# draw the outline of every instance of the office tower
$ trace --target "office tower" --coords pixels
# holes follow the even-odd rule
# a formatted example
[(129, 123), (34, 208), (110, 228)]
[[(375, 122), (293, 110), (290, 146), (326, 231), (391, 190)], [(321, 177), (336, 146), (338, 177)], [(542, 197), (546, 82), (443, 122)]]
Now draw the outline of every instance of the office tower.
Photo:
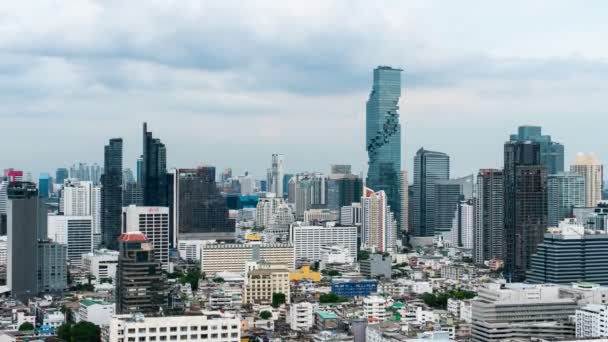
[(67, 168), (59, 168), (56, 170), (55, 183), (56, 184), (63, 184), (65, 179), (69, 178), (69, 172)]
[(321, 208), (325, 208), (327, 204), (327, 176), (322, 174), (313, 174), (310, 181), (311, 183), (310, 187), (311, 195), (310, 203), (311, 207), (316, 209)]
[(152, 244), (156, 260), (160, 262), (163, 270), (169, 271), (169, 207), (139, 207), (131, 205), (127, 207), (123, 207), (122, 226), (122, 232), (142, 232)]
[(340, 207), (349, 206), (354, 202), (358, 202), (362, 195), (363, 189), (363, 181), (361, 177), (350, 173), (350, 165), (331, 165), (331, 172), (327, 180), (327, 208), (331, 210), (340, 210)]
[(4, 177), (10, 182), (23, 181), (25, 180), (24, 173), (24, 172), (20, 170), (16, 170), (12, 168), (9, 168), (4, 170)]
[(502, 170), (498, 169), (481, 169), (477, 176), (476, 220), (475, 225), (473, 256), (474, 262), (478, 265), (483, 265), (485, 261), (496, 259), (503, 259), (504, 255), (503, 233), (504, 227), (504, 174)]
[(452, 224), (458, 203), (462, 199), (467, 200), (473, 198), (474, 176), (470, 175), (465, 177), (447, 180), (439, 180), (435, 182), (435, 207), (433, 210), (435, 217), (434, 231), (435, 235), (443, 233), (450, 232), (452, 228)]
[(123, 188), (126, 184), (130, 184), (135, 183), (135, 177), (132, 170), (128, 168), (123, 170)]
[(140, 155), (137, 160), (136, 163), (136, 181), (139, 185), (140, 184), (143, 182), (143, 174), (142, 176), (143, 168), (143, 155)]
[(70, 216), (49, 214), (48, 219), (48, 237), (55, 242), (61, 243), (67, 245), (67, 256), (70, 266), (80, 266), (82, 263), (82, 255), (92, 252), (94, 248), (93, 241), (93, 220), (91, 216)]
[(475, 209), (474, 199), (469, 199), (467, 200), (460, 200), (457, 204), (454, 215), (450, 237), (451, 239), (451, 246), (467, 249), (473, 249), (474, 239), (473, 241), (474, 233)]
[[(211, 240), (234, 240), (235, 224), (234, 220), (229, 218), (229, 213), (224, 199), (216, 185), (215, 178), (215, 167), (207, 166), (194, 169), (176, 169), (174, 175), (173, 188), (172, 215), (174, 222), (173, 226), (177, 233), (177, 239)], [(173, 241), (173, 245), (177, 245), (177, 241)]]
[(542, 242), (544, 233), (547, 227), (547, 172), (545, 166), (541, 164), (540, 155), (540, 143), (527, 141), (525, 142), (506, 142), (504, 148), (504, 239), (506, 247), (505, 264), (505, 277), (509, 280), (516, 282), (525, 279), (525, 273), (529, 266), (530, 258), (536, 251), (537, 245)]
[(101, 178), (102, 187), (101, 190), (101, 222), (103, 243), (107, 248), (116, 250), (118, 247), (117, 239), (120, 235), (122, 202), (122, 165), (123, 143), (121, 138), (110, 139), (109, 144), (105, 146), (104, 153), (104, 173)]
[(8, 202), (7, 189), (9, 185), (9, 180), (5, 177), (0, 177), (0, 236), (5, 236), (7, 233), (7, 222)]
[(260, 186), (259, 190), (262, 192), (268, 192), (269, 190), (268, 182), (265, 180), (260, 180), (259, 182)]
[(238, 176), (238, 180), (240, 187), (240, 191), (241, 195), (248, 195), (252, 194), (256, 192), (256, 180), (250, 175), (249, 175), (246, 171), (244, 176)]
[(574, 162), (570, 167), (570, 171), (578, 174), (584, 177), (585, 181), (585, 207), (594, 207), (602, 200), (603, 176), (603, 166), (595, 154), (591, 153), (590, 154), (578, 153)]
[(222, 172), (220, 181), (223, 183), (232, 179), (232, 169), (230, 168), (225, 168)]
[(413, 236), (434, 236), (435, 221), (436, 215), (435, 210), (436, 204), (435, 188), (436, 181), (449, 180), (449, 156), (444, 153), (425, 150), (422, 148), (418, 150), (414, 159), (414, 173), (413, 196), (412, 200), (413, 206), (411, 213), (412, 214), (413, 232)]
[(284, 198), (287, 198), (288, 194), (288, 186), (289, 180), (295, 175), (291, 174), (284, 174), (283, 177), (282, 185), (283, 187), (283, 195), (280, 197)]
[(396, 219), (400, 219), (400, 189), (399, 180), (401, 168), (401, 126), (399, 120), (398, 106), (401, 93), (401, 70), (385, 66), (378, 66), (373, 73), (373, 87), (366, 105), (366, 149), (368, 153), (368, 170), (366, 186), (377, 191), (384, 191), (387, 197), (388, 202), (396, 216)]
[(397, 224), (390, 206), (388, 203), (388, 199), (384, 191), (375, 192), (371, 189), (365, 188), (364, 194), (361, 199), (361, 219), (362, 223), (361, 234), (361, 240), (362, 248), (370, 249), (379, 252), (392, 252), (396, 242), (397, 228)]
[(122, 202), (123, 206), (135, 205), (138, 206), (143, 206), (143, 189), (139, 183), (131, 182), (133, 183), (126, 183), (123, 188), (122, 198)]
[(168, 206), (168, 190), (167, 179), (166, 156), (166, 148), (159, 138), (153, 138), (152, 132), (147, 132), (147, 123), (143, 122), (143, 153), (142, 176), (142, 183), (144, 202), (144, 206)]
[(400, 174), (400, 187), (401, 209), (400, 229), (403, 233), (408, 232), (409, 218), (409, 188), (408, 171), (402, 170)]
[(100, 186), (88, 181), (69, 180), (64, 185), (62, 192), (61, 199), (63, 214), (67, 216), (91, 216), (92, 221), (93, 243), (93, 249), (101, 244), (101, 237), (102, 231), (101, 220), (101, 196), (102, 190)]
[(38, 228), (38, 193), (35, 184), (30, 182), (12, 181), (7, 188), (8, 202), (7, 233), (7, 285), (13, 296), (23, 301), (36, 296), (38, 289), (37, 275), (38, 265), (37, 246)]
[(530, 141), (539, 143), (540, 147), (540, 163), (545, 166), (548, 174), (555, 174), (564, 171), (564, 147), (562, 144), (552, 141), (550, 135), (542, 135), (541, 128), (540, 126), (521, 126), (517, 128), (519, 133), (511, 135), (510, 140), (512, 142), (521, 142)]
[(243, 304), (272, 304), (273, 293), (281, 293), (285, 295), (286, 304), (289, 304), (291, 299), (290, 292), (289, 270), (285, 264), (272, 264), (264, 262), (260, 262), (255, 270), (249, 271), (246, 275), (247, 279), (243, 291)]
[(561, 172), (557, 174), (548, 175), (547, 180), (548, 214), (548, 226), (555, 227), (564, 219), (572, 215), (574, 207), (585, 207), (585, 181), (583, 176), (575, 173), (569, 173)]
[(129, 232), (119, 235), (119, 254), (116, 278), (116, 314), (134, 313), (151, 314), (158, 314), (167, 308), (168, 299), (167, 280), (161, 268), (160, 262), (156, 259), (152, 244), (141, 232)]
[(278, 198), (282, 198), (284, 190), (283, 189), (283, 182), (284, 170), (283, 166), (284, 160), (284, 154), (272, 154), (272, 165), (270, 173), (270, 192), (275, 193)]
[(334, 226), (330, 225), (324, 226), (305, 226), (298, 224), (291, 225), (289, 237), (291, 242), (295, 248), (295, 254), (296, 260), (304, 260), (317, 261), (321, 260), (321, 251), (322, 247), (333, 246), (340, 246), (347, 249), (351, 257), (356, 261), (358, 248), (357, 249), (358, 229), (354, 226)]
[(607, 268), (608, 256), (606, 252), (608, 248), (608, 233), (586, 230), (584, 226), (577, 223), (575, 218), (568, 218), (559, 222), (559, 227), (552, 227), (545, 233), (543, 242), (539, 245), (536, 253), (531, 257), (530, 268), (527, 273), (526, 281), (533, 283), (569, 284), (583, 281), (604, 285), (608, 285), (608, 275)]
[(52, 180), (49, 175), (48, 173), (41, 173), (39, 177), (38, 185), (39, 193), (39, 198), (45, 199), (49, 197), (49, 196), (52, 191)]
[(353, 202), (351, 205), (342, 207), (340, 210), (340, 224), (343, 226), (354, 226), (361, 227), (361, 204), (358, 202)]
[(259, 228), (266, 228), (270, 226), (271, 221), (279, 206), (283, 203), (282, 199), (275, 197), (275, 193), (267, 193), (264, 197), (260, 197), (257, 204), (256, 209), (255, 225)]
[(514, 340), (523, 337), (527, 339), (536, 338), (546, 340), (559, 340), (571, 337), (574, 333), (574, 327), (569, 321), (569, 317), (574, 315), (577, 305), (577, 298), (560, 293), (560, 288), (553, 285), (542, 285), (489, 283), (481, 287), (476, 298), (472, 300), (472, 340), (482, 342)]
[(293, 271), (295, 268), (295, 254), (294, 245), (287, 243), (275, 243), (269, 244), (264, 243), (260, 244), (206, 244), (201, 246), (202, 260), (202, 264), (201, 271), (209, 276), (219, 272), (228, 272), (241, 273), (245, 272), (247, 263), (251, 261), (261, 260), (275, 264), (284, 264), (288, 269)]
[(67, 279), (67, 247), (66, 245), (48, 240), (39, 240), (37, 245), (38, 267), (37, 275), (38, 285), (38, 293), (47, 293), (62, 292), (68, 288)]

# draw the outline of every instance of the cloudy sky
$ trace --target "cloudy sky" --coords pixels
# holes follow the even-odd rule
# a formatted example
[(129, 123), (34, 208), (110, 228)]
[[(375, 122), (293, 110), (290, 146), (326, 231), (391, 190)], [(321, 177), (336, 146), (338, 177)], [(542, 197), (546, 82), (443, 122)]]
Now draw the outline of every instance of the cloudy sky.
[(607, 9), (605, 1), (586, 1), (584, 6), (576, 1), (370, 1), (206, 1), (41, 0), (0, 2), (0, 167), (18, 167), (36, 174), (80, 161), (103, 163), (103, 146), (111, 136), (125, 138), (125, 165), (132, 168), (141, 149), (141, 122), (147, 121), (151, 130), (167, 144), (170, 167), (189, 167), (207, 163), (263, 177), (273, 151), (286, 154), (286, 171), (327, 170), (330, 163), (351, 163), (356, 171), (367, 169), (364, 136), (365, 102), (370, 91), (372, 70), (377, 64), (404, 68), (401, 107), (404, 168), (411, 169), (413, 154), (422, 146), (451, 154), (453, 176), (460, 176), (482, 167), (501, 167), (502, 145), (519, 124), (537, 124), (566, 146), (568, 162), (577, 151), (594, 151), (606, 155), (608, 118), (608, 21), (604, 20)]

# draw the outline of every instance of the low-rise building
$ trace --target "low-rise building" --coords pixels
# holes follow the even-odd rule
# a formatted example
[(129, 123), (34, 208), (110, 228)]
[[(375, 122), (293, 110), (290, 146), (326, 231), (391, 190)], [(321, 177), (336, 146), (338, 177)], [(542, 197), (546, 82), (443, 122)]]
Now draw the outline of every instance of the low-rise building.
[(289, 321), (291, 330), (296, 331), (309, 331), (314, 325), (314, 316), (313, 314), (315, 306), (313, 303), (307, 302), (302, 302), (298, 303), (293, 303), (290, 305), (289, 316)]
[(245, 272), (245, 266), (247, 262), (261, 260), (274, 264), (284, 264), (290, 270), (295, 270), (295, 261), (294, 246), (290, 244), (271, 244), (249, 243), (247, 244), (207, 244), (202, 247), (201, 270), (208, 275), (215, 274), (219, 272), (232, 272), (241, 273)]
[(371, 296), (363, 299), (363, 308), (365, 317), (369, 319), (374, 320), (383, 321), (387, 319), (389, 315), (387, 308), (389, 306), (389, 302), (386, 297), (376, 296)]
[(103, 326), (108, 324), (115, 312), (115, 303), (105, 302), (100, 300), (84, 299), (79, 302), (79, 307), (74, 316), (76, 322), (87, 321), (95, 324), (99, 326)]
[(83, 254), (82, 259), (83, 266), (97, 281), (99, 283), (116, 279), (116, 270), (118, 262), (118, 258), (119, 252), (111, 250), (101, 249), (87, 254)]
[(360, 270), (361, 274), (367, 277), (371, 278), (382, 277), (390, 279), (392, 272), (392, 259), (390, 255), (386, 254), (371, 254), (368, 259), (360, 261)]
[(243, 304), (252, 304), (256, 303), (263, 304), (271, 304), (273, 293), (281, 293), (285, 295), (287, 304), (290, 300), (290, 292), (289, 271), (286, 265), (282, 264), (259, 263), (258, 268), (247, 272), (246, 283), (243, 290)]

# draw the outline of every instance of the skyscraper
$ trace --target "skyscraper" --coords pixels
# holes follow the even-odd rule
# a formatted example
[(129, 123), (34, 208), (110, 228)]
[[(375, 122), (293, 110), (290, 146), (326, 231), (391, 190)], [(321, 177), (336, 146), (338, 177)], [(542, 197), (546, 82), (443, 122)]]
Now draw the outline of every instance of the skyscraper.
[(116, 250), (118, 247), (117, 239), (120, 235), (122, 202), (122, 183), (123, 169), (122, 164), (123, 142), (121, 138), (110, 139), (109, 144), (105, 146), (104, 155), (104, 173), (101, 178), (102, 185), (101, 194), (101, 225), (102, 229), (103, 243), (107, 248)]
[(101, 243), (101, 234), (102, 230), (101, 225), (101, 187), (90, 181), (69, 180), (64, 185), (60, 202), (60, 208), (65, 216), (91, 216), (93, 227), (93, 245), (96, 249)]
[(38, 187), (39, 189), (39, 198), (44, 199), (48, 198), (50, 194), (52, 191), (52, 181), (48, 173), (41, 173), (39, 177)]
[(23, 301), (33, 297), (37, 294), (38, 288), (37, 276), (38, 266), (37, 254), (38, 248), (37, 242), (38, 234), (38, 193), (35, 183), (16, 181), (10, 183), (7, 190), (8, 200), (7, 243), (7, 285), (11, 290), (13, 296)]
[(284, 159), (284, 154), (272, 154), (272, 164), (270, 176), (270, 192), (275, 193), (278, 198), (282, 198), (284, 190), (283, 187), (283, 179), (284, 171), (283, 167)]
[[(234, 240), (235, 224), (234, 220), (229, 218), (229, 214), (225, 200), (216, 186), (215, 177), (215, 167), (207, 166), (194, 169), (176, 169), (174, 175), (173, 199), (171, 211), (174, 222), (173, 226), (178, 235), (173, 239), (202, 240)], [(175, 246), (177, 241), (173, 241)]]
[(465, 200), (472, 199), (473, 195), (474, 180), (474, 176), (471, 175), (455, 179), (445, 180), (439, 180), (435, 182), (435, 207), (433, 211), (435, 216), (434, 232), (436, 236), (441, 233), (446, 233), (452, 231), (453, 222), (457, 207), (461, 200)]
[(452, 246), (467, 249), (472, 249), (474, 245), (474, 235), (475, 207), (473, 198), (466, 200), (461, 200), (457, 203), (455, 213), (453, 219), (450, 235)]
[(399, 227), (402, 232), (408, 232), (409, 226), (409, 188), (408, 171), (402, 170), (400, 174), (400, 186), (401, 208), (401, 212), (400, 227)]
[(167, 280), (162, 271), (160, 262), (156, 260), (152, 243), (140, 232), (128, 232), (119, 236), (119, 253), (116, 277), (116, 314), (123, 314), (132, 313), (157, 314), (167, 307)]
[(159, 138), (153, 138), (152, 132), (147, 132), (147, 123), (143, 122), (143, 153), (142, 176), (142, 182), (144, 206), (168, 206), (168, 193), (166, 159), (166, 148)]
[(362, 196), (363, 188), (363, 180), (358, 176), (352, 174), (350, 165), (332, 165), (330, 174), (327, 181), (327, 208), (331, 210), (340, 210), (341, 207), (345, 206), (349, 206), (354, 202), (358, 202)]
[(362, 223), (361, 234), (361, 243), (362, 247), (381, 252), (392, 252), (396, 242), (397, 234), (397, 224), (390, 206), (388, 204), (388, 200), (386, 194), (382, 191), (375, 192), (369, 188), (365, 188), (364, 193), (361, 199), (361, 219)]
[(55, 179), (55, 183), (58, 184), (63, 184), (64, 180), (68, 178), (69, 178), (69, 172), (67, 168), (58, 168), (56, 171)]
[(122, 232), (142, 232), (152, 244), (154, 251), (155, 259), (161, 263), (161, 268), (167, 272), (169, 269), (169, 247), (170, 243), (169, 236), (169, 208), (165, 207), (140, 207), (133, 205), (127, 207), (123, 207), (123, 222)]
[(504, 174), (502, 170), (496, 169), (481, 169), (477, 176), (476, 218), (475, 223), (473, 255), (474, 262), (479, 265), (483, 265), (485, 261), (493, 259), (503, 259), (504, 255), (504, 241), (503, 237), (504, 229)]
[(554, 174), (564, 171), (564, 147), (561, 143), (553, 142), (550, 135), (542, 135), (542, 128), (539, 126), (520, 126), (518, 129), (518, 133), (511, 135), (510, 140), (512, 142), (520, 142), (531, 141), (539, 143), (540, 147), (540, 158), (541, 164), (545, 166), (547, 170), (547, 174)]
[(366, 149), (368, 153), (368, 169), (366, 186), (378, 191), (385, 191), (390, 206), (398, 219), (400, 219), (400, 188), (399, 184), (401, 167), (401, 128), (398, 110), (399, 99), (401, 94), (401, 69), (396, 69), (386, 66), (378, 66), (373, 73), (373, 87), (367, 102), (366, 113)]
[(436, 182), (449, 179), (450, 168), (449, 157), (446, 153), (425, 150), (421, 147), (416, 154), (414, 161), (413, 209), (412, 212), (413, 236), (433, 236), (436, 223), (435, 203), (437, 199), (435, 195), (436, 187)]
[(585, 181), (583, 176), (573, 173), (561, 172), (557, 174), (549, 175), (547, 179), (548, 205), (548, 225), (551, 227), (557, 227), (562, 220), (572, 215), (573, 207), (585, 207)]
[(595, 154), (591, 153), (590, 154), (578, 153), (574, 162), (570, 167), (570, 171), (578, 174), (584, 177), (585, 181), (585, 207), (595, 207), (602, 198), (603, 178), (603, 166)]
[(71, 266), (78, 266), (82, 265), (82, 255), (92, 252), (94, 248), (93, 241), (93, 221), (92, 216), (76, 216), (54, 215), (48, 215), (48, 237), (54, 241), (63, 244), (67, 245), (67, 258)]
[(539, 143), (530, 141), (521, 142), (511, 141), (504, 144), (504, 222), (505, 232), (504, 239), (506, 246), (505, 273), (506, 279), (516, 282), (525, 280), (525, 273), (529, 266), (530, 258), (537, 250), (537, 245), (543, 241), (543, 235), (547, 227), (547, 171), (545, 166), (541, 163)]

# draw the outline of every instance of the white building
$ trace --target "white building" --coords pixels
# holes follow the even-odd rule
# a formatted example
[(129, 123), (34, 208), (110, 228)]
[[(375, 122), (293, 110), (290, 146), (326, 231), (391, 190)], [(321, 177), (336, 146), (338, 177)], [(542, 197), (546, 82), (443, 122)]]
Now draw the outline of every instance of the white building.
[(432, 322), (434, 318), (433, 311), (431, 310), (426, 310), (421, 307), (417, 307), (415, 312), (416, 316), (416, 323), (420, 324), (424, 324), (427, 322)]
[(163, 270), (168, 270), (169, 266), (169, 207), (149, 207), (131, 205), (122, 209), (122, 232), (142, 232), (148, 239), (152, 243), (156, 260), (160, 261)]
[(282, 199), (276, 197), (274, 193), (266, 193), (264, 197), (260, 197), (257, 204), (256, 209), (256, 213), (255, 217), (256, 227), (268, 227), (270, 224), (274, 214), (275, 214), (278, 207), (283, 203)]
[(93, 225), (93, 238), (95, 247), (99, 245), (101, 237), (101, 187), (90, 181), (80, 181), (76, 179), (67, 179), (61, 192), (60, 208), (65, 216), (91, 216)]
[(232, 314), (217, 312), (203, 312), (201, 315), (151, 317), (145, 317), (141, 315), (116, 315), (110, 321), (109, 326), (102, 331), (102, 341), (107, 342), (152, 341), (203, 341), (226, 342), (240, 342), (240, 318)]
[(304, 212), (304, 225), (312, 225), (321, 223), (329, 221), (336, 221), (338, 218), (337, 212), (334, 212), (328, 209), (309, 209)]
[(313, 312), (315, 308), (314, 304), (307, 302), (302, 302), (300, 303), (294, 303), (290, 305), (289, 315), (289, 319), (291, 330), (296, 331), (309, 331), (313, 327), (314, 323), (314, 316)]
[(576, 338), (589, 338), (608, 337), (608, 305), (592, 304), (588, 304), (581, 308), (576, 310), (576, 314), (575, 318), (576, 322)]
[(361, 204), (356, 202), (349, 206), (345, 206), (340, 209), (340, 224), (344, 226), (361, 226)]
[(109, 324), (112, 317), (114, 315), (115, 305), (114, 303), (106, 302), (95, 300), (88, 299), (84, 299), (80, 301), (78, 310), (74, 314), (76, 324), (77, 323), (83, 321), (91, 322), (99, 326), (105, 326)]
[(583, 176), (585, 180), (585, 203), (586, 207), (595, 207), (602, 199), (603, 171), (603, 166), (595, 154), (591, 153), (591, 154), (578, 153), (573, 164), (571, 165), (570, 170), (572, 172)]
[(457, 206), (452, 223), (452, 228), (450, 234), (450, 243), (452, 247), (458, 247), (472, 250), (474, 241), (473, 239), (474, 229), (474, 216), (475, 214), (473, 201), (469, 200), (470, 201), (460, 201)]
[(0, 236), (0, 266), (4, 266), (5, 267), (7, 263), (7, 237), (5, 234), (4, 236)]
[(369, 319), (376, 319), (380, 321), (384, 321), (390, 316), (390, 312), (387, 311), (387, 307), (390, 305), (388, 299), (384, 297), (380, 296), (372, 295), (374, 296), (365, 297), (363, 300), (363, 305), (364, 315)]
[(417, 281), (413, 283), (412, 288), (412, 292), (416, 294), (433, 293), (433, 289), (431, 283), (427, 281)]
[(227, 272), (244, 273), (246, 268), (245, 266), (247, 262), (261, 260), (275, 264), (285, 264), (290, 271), (295, 270), (295, 253), (293, 244), (270, 244), (250, 243), (248, 244), (207, 244), (202, 246), (201, 267), (201, 271), (208, 275), (215, 274), (219, 272)]
[(356, 258), (357, 248), (357, 227), (351, 226), (347, 227), (343, 226), (336, 226), (329, 224), (322, 226), (302, 226), (298, 224), (294, 224), (291, 228), (290, 238), (295, 248), (296, 259), (321, 260), (321, 248), (324, 246), (331, 246), (333, 245), (342, 246), (348, 249), (351, 257)]
[(82, 263), (82, 255), (93, 251), (93, 233), (92, 228), (93, 220), (92, 216), (72, 216), (49, 214), (47, 218), (47, 237), (55, 242), (67, 245), (67, 257), (71, 266), (80, 266)]
[(269, 184), (271, 192), (275, 193), (277, 198), (282, 198), (284, 193), (283, 181), (284, 169), (283, 163), (284, 163), (284, 154), (273, 154), (272, 157), (271, 178)]
[(96, 250), (93, 252), (82, 255), (82, 264), (85, 269), (87, 269), (90, 274), (94, 276), (98, 283), (100, 283), (110, 279), (115, 280), (116, 278), (116, 271), (119, 252), (117, 251), (103, 249), (101, 250)]
[(238, 176), (238, 180), (239, 182), (241, 195), (247, 195), (255, 193), (257, 188), (255, 179), (247, 173), (243, 176)]
[(405, 232), (408, 231), (409, 213), (409, 185), (408, 172), (404, 170), (401, 170), (400, 175), (400, 204), (401, 208), (400, 213), (401, 217), (400, 218), (400, 229)]
[(349, 249), (340, 245), (329, 245), (327, 246), (320, 246), (321, 262), (322, 265), (335, 264), (352, 264), (356, 261)]
[(201, 258), (201, 252), (202, 246), (208, 243), (214, 243), (216, 240), (184, 240), (180, 239), (178, 242), (178, 252), (181, 259), (191, 261), (196, 261), (200, 262)]
[(361, 199), (362, 224), (361, 235), (361, 241), (362, 247), (380, 252), (392, 252), (396, 242), (397, 224), (387, 202), (387, 197), (384, 191), (375, 192), (371, 189), (365, 187), (363, 196)]

